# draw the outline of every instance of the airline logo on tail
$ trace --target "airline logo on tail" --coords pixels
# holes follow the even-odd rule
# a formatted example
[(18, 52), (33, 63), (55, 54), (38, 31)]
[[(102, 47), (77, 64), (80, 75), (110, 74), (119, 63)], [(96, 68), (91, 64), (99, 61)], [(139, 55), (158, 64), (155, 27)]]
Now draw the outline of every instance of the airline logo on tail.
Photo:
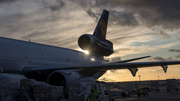
[(103, 10), (102, 14), (99, 20), (94, 32), (93, 35), (94, 36), (98, 39), (102, 41), (106, 40), (106, 35), (108, 20), (109, 12), (105, 10)]
[(107, 27), (106, 29), (106, 23), (104, 19), (101, 19), (100, 23), (100, 27), (102, 35), (104, 38), (106, 35), (106, 31)]

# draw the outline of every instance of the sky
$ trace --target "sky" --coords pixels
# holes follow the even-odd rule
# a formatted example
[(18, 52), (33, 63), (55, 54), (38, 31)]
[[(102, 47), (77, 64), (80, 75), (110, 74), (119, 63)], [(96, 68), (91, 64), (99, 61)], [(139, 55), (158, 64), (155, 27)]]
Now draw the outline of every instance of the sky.
[[(68, 48), (76, 50), (80, 50), (80, 49), (77, 43), (79, 37), (83, 34), (92, 34), (96, 26), (98, 20), (104, 8), (109, 11), (109, 19), (107, 33), (106, 39), (113, 42), (114, 54), (107, 57), (114, 61), (118, 59), (121, 60), (144, 56), (152, 56), (152, 57), (134, 62), (164, 61), (173, 61), (180, 60), (180, 1), (178, 0), (0, 0), (0, 37), (4, 37), (28, 41), (31, 39), (31, 42), (46, 44), (55, 46)], [(171, 78), (180, 78), (180, 68), (179, 70), (180, 65), (175, 66), (169, 66), (167, 73), (165, 73), (161, 67), (145, 68), (140, 68), (135, 77), (133, 77), (129, 71), (125, 69), (121, 70), (111, 70), (107, 71), (105, 75), (101, 76), (117, 81), (146, 80), (166, 79)]]

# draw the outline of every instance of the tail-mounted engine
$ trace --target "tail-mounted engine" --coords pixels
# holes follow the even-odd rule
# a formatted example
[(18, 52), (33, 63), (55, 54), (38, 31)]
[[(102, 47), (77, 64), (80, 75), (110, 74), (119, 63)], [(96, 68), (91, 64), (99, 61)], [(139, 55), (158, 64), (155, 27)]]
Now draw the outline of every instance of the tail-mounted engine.
[(87, 50), (91, 53), (96, 53), (102, 56), (107, 56), (111, 55), (114, 51), (113, 50), (113, 43), (105, 39), (103, 40), (98, 40), (95, 36), (88, 34), (83, 34), (83, 35), (79, 37), (78, 42), (79, 47), (84, 50)]

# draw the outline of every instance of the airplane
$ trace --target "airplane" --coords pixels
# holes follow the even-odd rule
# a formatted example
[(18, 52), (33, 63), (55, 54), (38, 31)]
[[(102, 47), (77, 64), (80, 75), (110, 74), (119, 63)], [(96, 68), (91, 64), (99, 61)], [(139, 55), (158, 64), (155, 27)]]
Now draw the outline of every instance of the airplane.
[(35, 80), (47, 82), (48, 84), (58, 86), (64, 86), (64, 92), (66, 96), (67, 94), (68, 87), (67, 85), (71, 82), (78, 80), (85, 77), (91, 77), (96, 79), (102, 76), (107, 70), (116, 69), (129, 69), (133, 76), (135, 76), (138, 68), (142, 67), (161, 66), (166, 73), (168, 66), (166, 65), (171, 65), (180, 64), (180, 61), (172, 61), (150, 62), (130, 62), (132, 61), (146, 58), (151, 56), (146, 56), (127, 60), (110, 63), (106, 63), (103, 56), (108, 56), (114, 53), (113, 44), (110, 40), (106, 40), (106, 36), (109, 13), (107, 10), (103, 10), (102, 14), (98, 22), (93, 35), (89, 34), (84, 34), (79, 37), (78, 42), (79, 47), (84, 50), (88, 50), (90, 54), (86, 54), (83, 52), (65, 48), (42, 44), (30, 42), (31, 41), (23, 41), (15, 39), (0, 37), (0, 47), (1, 45), (0, 54), (0, 70), (4, 73), (21, 74), (29, 78), (35, 79)]

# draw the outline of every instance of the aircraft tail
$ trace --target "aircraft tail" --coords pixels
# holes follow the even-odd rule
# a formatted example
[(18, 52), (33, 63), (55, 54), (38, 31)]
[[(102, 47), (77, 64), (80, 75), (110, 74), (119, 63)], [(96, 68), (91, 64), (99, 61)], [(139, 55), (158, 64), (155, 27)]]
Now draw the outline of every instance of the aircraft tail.
[(111, 41), (107, 40), (106, 39), (106, 35), (108, 20), (109, 12), (105, 10), (104, 9), (97, 25), (93, 34), (94, 35), (85, 34), (81, 35), (78, 40), (78, 44), (80, 48), (84, 50), (88, 50), (90, 53), (94, 53), (98, 54), (102, 56), (108, 56), (112, 54), (114, 52), (113, 47), (113, 43)]
[(106, 36), (107, 26), (108, 22), (109, 12), (107, 10), (103, 10), (102, 14), (97, 25), (93, 34), (93, 36), (94, 36), (100, 40), (105, 40)]

